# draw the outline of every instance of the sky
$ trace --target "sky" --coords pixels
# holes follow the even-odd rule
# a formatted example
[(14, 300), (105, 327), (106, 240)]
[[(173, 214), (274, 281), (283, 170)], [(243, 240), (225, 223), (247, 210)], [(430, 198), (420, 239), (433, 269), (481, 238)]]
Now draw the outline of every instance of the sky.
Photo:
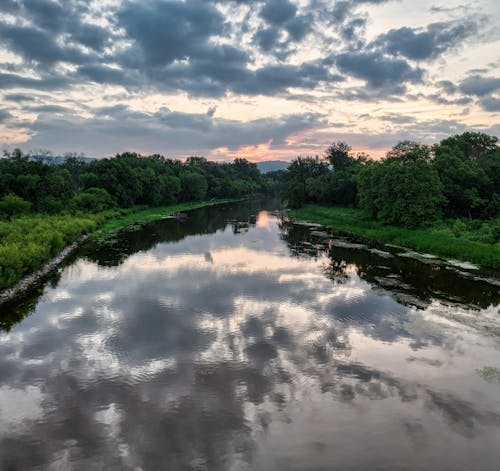
[(241, 157), (254, 161), (279, 159), (289, 160), (301, 155), (321, 155), (329, 144), (341, 140), (351, 145), (356, 152), (365, 152), (377, 159), (402, 139), (434, 144), (449, 135), (472, 130), (500, 136), (500, 2), (496, 0), (262, 0), (136, 0), (4, 0), (0, 1), (0, 149), (49, 150), (56, 155), (75, 152), (94, 157), (104, 157), (127, 151), (181, 158), (199, 154), (218, 161)]

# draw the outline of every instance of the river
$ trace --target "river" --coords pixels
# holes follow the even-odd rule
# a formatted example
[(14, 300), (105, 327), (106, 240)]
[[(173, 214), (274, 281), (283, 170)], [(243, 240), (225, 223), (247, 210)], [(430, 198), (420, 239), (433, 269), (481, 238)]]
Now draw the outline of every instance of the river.
[(104, 242), (85, 246), (33, 295), (2, 311), (0, 326), (0, 470), (350, 470), (498, 470), (500, 461), (500, 341), (499, 286), (494, 274), (448, 264), (394, 247), (369, 247), (347, 239), (329, 236), (321, 228), (289, 221), (272, 202), (247, 202), (200, 209), (190, 213), (186, 221), (168, 219), (126, 229)]

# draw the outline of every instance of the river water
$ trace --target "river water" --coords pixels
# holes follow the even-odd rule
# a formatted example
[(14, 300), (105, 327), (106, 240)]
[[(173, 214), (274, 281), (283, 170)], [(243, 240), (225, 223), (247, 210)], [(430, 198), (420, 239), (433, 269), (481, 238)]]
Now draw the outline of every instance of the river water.
[(500, 469), (500, 328), (498, 279), (469, 267), (456, 267), (392, 247), (367, 247), (346, 239), (329, 237), (321, 228), (291, 222), (270, 203), (253, 202), (211, 207), (191, 212), (187, 221), (166, 220), (130, 228), (96, 246), (87, 245), (37, 293), (0, 314), (0, 470), (14, 470), (493, 470)]

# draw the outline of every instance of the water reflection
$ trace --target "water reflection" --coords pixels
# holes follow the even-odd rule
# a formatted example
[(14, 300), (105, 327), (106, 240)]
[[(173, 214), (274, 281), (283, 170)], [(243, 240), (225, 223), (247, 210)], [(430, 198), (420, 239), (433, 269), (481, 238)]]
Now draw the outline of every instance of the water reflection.
[(89, 247), (32, 306), (30, 315), (0, 336), (0, 469), (263, 469), (496, 469), (499, 457), (500, 419), (499, 383), (483, 381), (476, 369), (500, 364), (500, 348), (494, 329), (498, 326), (498, 299), (486, 282), (464, 279), (449, 271), (438, 271), (414, 261), (328, 243), (328, 238), (254, 206), (240, 205), (196, 211), (187, 222), (164, 221), (133, 232), (123, 233), (105, 248)]

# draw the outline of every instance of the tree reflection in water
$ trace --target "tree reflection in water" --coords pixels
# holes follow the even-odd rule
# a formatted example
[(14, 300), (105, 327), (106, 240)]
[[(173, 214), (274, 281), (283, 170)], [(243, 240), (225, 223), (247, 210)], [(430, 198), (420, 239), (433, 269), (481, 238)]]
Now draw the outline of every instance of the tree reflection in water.
[[(500, 422), (497, 384), (483, 381), (475, 369), (499, 361), (497, 338), (442, 316), (453, 306), (454, 311), (493, 319), (498, 300), (487, 282), (462, 279), (456, 273), (416, 261), (350, 248), (348, 241), (332, 245), (327, 237), (271, 212), (259, 216), (257, 206), (246, 204), (196, 212), (186, 222), (162, 221), (133, 232), (123, 232), (105, 248), (89, 248), (62, 272), (59, 279), (25, 306), (28, 317), (19, 316), (0, 337), (0, 468), (5, 469), (103, 469), (399, 469), (495, 469), (499, 456), (497, 444)], [(238, 220), (249, 230), (235, 233)]]

